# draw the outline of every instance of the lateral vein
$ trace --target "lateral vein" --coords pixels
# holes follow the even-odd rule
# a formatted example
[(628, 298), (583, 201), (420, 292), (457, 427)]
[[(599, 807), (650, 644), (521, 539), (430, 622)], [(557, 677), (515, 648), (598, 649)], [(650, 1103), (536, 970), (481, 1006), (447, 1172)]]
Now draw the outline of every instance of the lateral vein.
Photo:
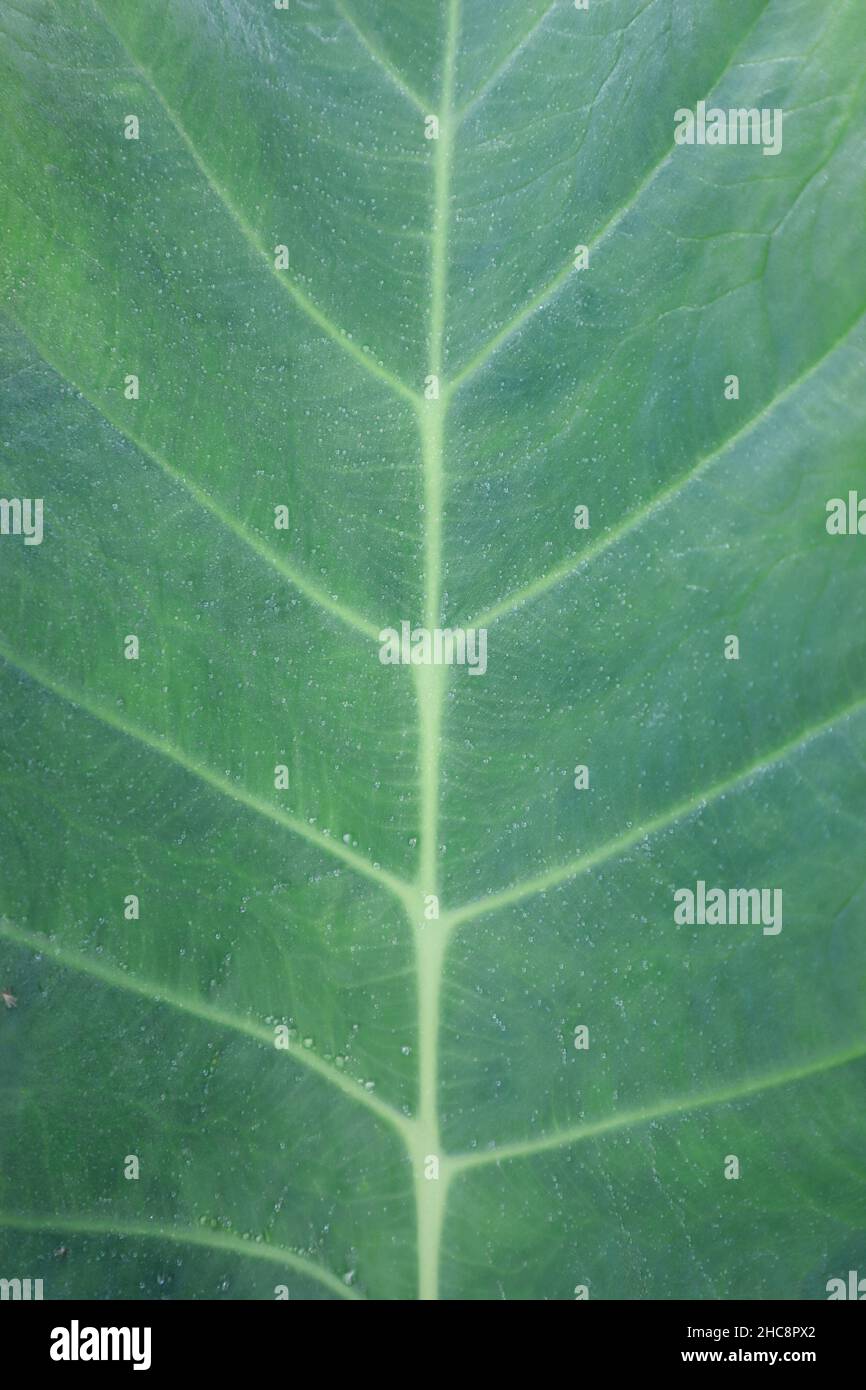
[(688, 470), (588, 546), (578, 556), (571, 556), (548, 572), (499, 601), (471, 621), (473, 626), (486, 626), (542, 595), (578, 572), (666, 506), (713, 464), (761, 426), (765, 420), (802, 387), (847, 341), (864, 322), (865, 316), (860, 311), (854, 320), (820, 357), (783, 388), (755, 415), (708, 454), (703, 456)]
[(302, 311), (323, 332), (372, 375), (389, 385), (395, 393), (414, 404), (419, 395), (395, 374), (363, 351), (347, 333), (334, 323), (302, 289), (283, 272), (277, 270), (271, 256), (242, 212), (204, 161), (191, 137), (159, 88), (154, 78), (140, 62), (120, 33), (106, 15), (99, 0), (91, 0), (106, 26), (127, 54), (132, 65), (152, 91), (183, 142), (194, 162), (217, 198), (222, 202), (251, 248), (263, 259), (274, 278)]
[(560, 3), (560, 0), (552, 0), (532, 26), (512, 48), (506, 56), (476, 91), (460, 108), (456, 114), (457, 123), (461, 125), (470, 112), (483, 101), (489, 91), (495, 87), (504, 75), (516, 62), (521, 54), (531, 43), (544, 26), (547, 20)]
[(5, 307), (4, 313), (32, 345), (49, 368), (66, 381), (106, 422), (175, 482), (184, 488), (196, 502), (247, 545), (299, 591), (315, 606), (368, 637), (376, 638), (380, 629), (350, 607), (333, 598), (300, 571), (266, 545), (256, 534), (248, 529), (212, 497), (153, 448), (117, 420), (70, 375), (67, 369), (59, 366), (23, 323)]
[(453, 1172), (458, 1173), (473, 1168), (559, 1149), (584, 1140), (689, 1112), (744, 1099), (849, 1065), (866, 1057), (866, 1041), (845, 1052), (805, 1063), (786, 1072), (764, 1075), (706, 1094), (683, 1097), (566, 1128), (535, 1140), (518, 1141), (482, 1151), (450, 1156), (449, 1163)]
[(501, 891), (473, 901), (453, 910), (447, 918), (450, 932), (467, 922), (558, 886), (628, 851), (644, 840), (692, 816), (728, 793), (739, 789), (747, 782), (783, 762), (786, 758), (866, 709), (866, 695), (820, 722), (808, 727), (792, 739), (735, 774), (681, 801), (668, 810), (591, 851), (547, 872), (525, 880)]
[(358, 43), (401, 93), (423, 114), (428, 114), (432, 107), (411, 86), (366, 32), (362, 30), (357, 20), (350, 11), (344, 0), (334, 0), (335, 7), (353, 33)]
[(287, 829), (313, 846), (346, 864), (356, 872), (391, 891), (404, 904), (411, 885), (387, 870), (377, 866), (347, 845), (249, 792), (237, 783), (201, 765), (165, 738), (142, 729), (113, 712), (103, 709), (82, 694), (73, 692), (12, 652), (0, 638), (0, 657), (10, 666), (37, 683), (54, 695), (107, 726), (165, 757), (205, 784), (234, 801)]
[[(495, 333), (448, 383), (449, 392), (454, 392), (479, 371), (502, 346), (520, 331), (523, 325), (557, 295), (574, 273), (573, 265), (569, 262), (515, 315), (499, 330)], [(587, 245), (590, 252), (596, 250), (626, 218), (661, 171), (672, 159), (676, 146), (672, 145), (644, 177), (625, 203), (616, 210), (602, 228)], [(747, 41), (771, 0), (765, 0), (755, 19), (735, 46), (724, 67), (711, 84), (708, 97), (733, 65), (736, 55)]]
[(317, 1281), (345, 1299), (362, 1301), (365, 1296), (345, 1283), (329, 1270), (315, 1261), (286, 1248), (247, 1240), (232, 1233), (204, 1228), (163, 1227), (155, 1224), (120, 1222), (97, 1216), (84, 1217), (61, 1215), (45, 1217), (15, 1213), (0, 1212), (0, 1228), (34, 1232), (54, 1232), (62, 1234), (101, 1235), (123, 1238), (144, 1238), (214, 1249), (286, 1266)]
[[(196, 999), (167, 986), (131, 975), (119, 968), (68, 947), (42, 934), (24, 928), (0, 916), (0, 939), (47, 956), (63, 967), (91, 977), (110, 987), (126, 991), (156, 1004), (163, 1004), (194, 1018), (240, 1034), (267, 1045), (274, 1046), (274, 1031), (250, 1018), (235, 1015), (202, 999)], [(349, 1098), (392, 1126), (405, 1141), (411, 1122), (394, 1107), (312, 1052), (290, 1042), (287, 1048), (281, 1050), (294, 1061), (318, 1075)]]

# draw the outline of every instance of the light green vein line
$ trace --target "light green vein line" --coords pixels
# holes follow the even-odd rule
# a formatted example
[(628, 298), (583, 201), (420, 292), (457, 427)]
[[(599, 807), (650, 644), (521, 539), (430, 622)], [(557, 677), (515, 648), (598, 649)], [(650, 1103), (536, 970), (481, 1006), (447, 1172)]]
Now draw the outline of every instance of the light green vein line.
[[(552, 0), (551, 4), (544, 10), (531, 28), (513, 47), (500, 64), (458, 111), (458, 124), (463, 122), (470, 112), (485, 99), (487, 95), (513, 66), (522, 53), (532, 42), (545, 25), (550, 16), (560, 4), (562, 0)], [(642, 17), (656, 0), (647, 0), (646, 4), (636, 12), (622, 28), (610, 31), (605, 37), (622, 36)], [(566, 10), (571, 8), (571, 0), (564, 0), (564, 6)]]
[(855, 319), (821, 356), (779, 392), (755, 415), (713, 450), (702, 457), (688, 470), (588, 546), (578, 555), (569, 557), (547, 573), (502, 599), (472, 620), (471, 626), (484, 627), (537, 598), (578, 572), (667, 505), (713, 464), (755, 431), (784, 403), (818, 372), (832, 355), (839, 350), (864, 322), (864, 315), (860, 311)]
[(293, 301), (315, 325), (372, 375), (389, 385), (395, 393), (414, 404), (419, 394), (404, 383), (400, 378), (363, 351), (361, 347), (327, 316), (286, 273), (275, 268), (273, 257), (229, 194), (206, 164), (178, 116), (171, 107), (152, 76), (143, 66), (102, 8), (99, 0), (92, 0), (93, 6), (106, 26), (126, 53), (132, 66), (152, 91), (183, 142), (194, 162), (218, 199), (222, 202), (251, 248), (263, 258), (271, 274)]
[(502, 1145), (492, 1149), (452, 1156), (448, 1164), (455, 1174), (474, 1168), (560, 1149), (581, 1141), (690, 1112), (738, 1101), (798, 1082), (850, 1064), (866, 1057), (866, 1042), (855, 1045), (849, 1051), (809, 1062), (785, 1072), (765, 1075), (730, 1085), (718, 1091), (681, 1098), (573, 1126), (534, 1140), (519, 1141)]
[[(449, 393), (454, 392), (481, 369), (491, 357), (560, 291), (572, 275), (587, 272), (575, 272), (572, 263), (568, 263), (515, 315), (497, 332), (486, 343), (447, 384)], [(597, 250), (619, 226), (640, 200), (643, 194), (673, 157), (677, 146), (671, 145), (660, 160), (650, 169), (630, 196), (612, 215), (602, 228), (587, 245), (590, 254)], [(707, 97), (712, 93), (733, 65), (736, 55), (747, 41), (769, 4), (769, 0), (765, 0), (755, 19), (738, 42), (721, 71), (712, 82)]]
[(356, 19), (350, 12), (343, 0), (334, 0), (335, 6), (341, 16), (352, 31), (358, 43), (368, 54), (374, 62), (409, 101), (423, 114), (430, 114), (432, 107), (409, 84), (367, 33), (361, 29)]
[(343, 862), (359, 874), (388, 889), (404, 904), (407, 900), (411, 885), (389, 871), (377, 866), (347, 845), (249, 792), (233, 781), (197, 763), (187, 754), (164, 738), (140, 728), (115, 713), (103, 709), (83, 695), (72, 691), (11, 651), (0, 637), (0, 657), (13, 667), (58, 697), (116, 731), (136, 741), (175, 763), (200, 781), (239, 804), (261, 815), (290, 831), (319, 850)]
[(489, 91), (493, 89), (505, 74), (515, 65), (521, 54), (530, 44), (543, 27), (549, 17), (560, 4), (560, 0), (553, 0), (547, 7), (520, 40), (515, 43), (507, 55), (471, 97), (457, 110), (456, 119), (459, 126), (473, 109), (483, 101)]
[[(576, 272), (570, 261), (510, 320), (496, 333), (487, 342), (448, 382), (448, 391), (454, 393), (468, 380), (483, 368), (490, 359), (533, 317), (551, 301), (573, 275), (587, 272)], [(637, 188), (587, 245), (591, 256), (625, 219), (661, 170), (672, 158), (673, 150), (669, 150), (659, 162), (653, 166)]]
[(0, 1228), (32, 1232), (48, 1232), (137, 1239), (141, 1238), (202, 1247), (245, 1256), (289, 1268), (318, 1282), (346, 1300), (363, 1300), (365, 1295), (343, 1283), (338, 1277), (321, 1265), (286, 1248), (246, 1240), (230, 1233), (202, 1228), (164, 1227), (143, 1223), (116, 1222), (110, 1218), (55, 1215), (46, 1217), (0, 1212)]
[(3, 312), (39, 354), (49, 368), (70, 385), (120, 434), (170, 478), (185, 489), (196, 502), (248, 546), (317, 607), (340, 620), (366, 637), (376, 639), (380, 629), (348, 606), (332, 597), (272, 549), (258, 536), (240, 523), (215, 500), (147, 443), (133, 434), (127, 426), (116, 419), (70, 375), (67, 369), (59, 366), (23, 323), (4, 306)]
[[(202, 999), (198, 999), (156, 982), (136, 977), (115, 966), (63, 945), (48, 937), (21, 927), (7, 919), (0, 917), (0, 939), (44, 955), (62, 967), (88, 976), (108, 986), (134, 994), (155, 1004), (168, 1006), (188, 1016), (247, 1037), (275, 1049), (273, 1029), (252, 1019), (230, 1013)], [(395, 1108), (311, 1051), (290, 1042), (289, 1047), (278, 1052), (315, 1073), (349, 1098), (392, 1126), (405, 1141), (413, 1123)]]
[(498, 892), (461, 906), (448, 914), (449, 931), (478, 917), (522, 901), (526, 898), (553, 888), (626, 852), (650, 837), (695, 814), (732, 791), (738, 790), (749, 781), (781, 763), (789, 756), (835, 729), (837, 725), (866, 710), (866, 695), (820, 722), (808, 727), (774, 751), (758, 759), (739, 772), (681, 801), (668, 810), (572, 861)]
[[(424, 1171), (427, 1155), (442, 1156), (438, 1100), (440, 1000), (444, 944), (441, 922), (418, 920), (417, 905), (414, 909), (417, 975), (419, 1083), (418, 1126), (412, 1151), (417, 1219), (418, 1298), (424, 1302), (438, 1299), (440, 1249), (447, 1185), (444, 1173), (439, 1180), (427, 1180)], [(444, 362), (452, 166), (454, 142), (454, 90), (460, 19), (460, 0), (449, 0), (442, 72), (438, 138), (434, 156), (433, 217), (431, 239), (431, 293), (428, 338), (428, 373), (441, 379)], [(418, 885), (419, 895), (438, 895), (440, 753), (445, 669), (430, 665), (414, 668), (419, 728), (419, 803), (420, 837)], [(443, 461), (447, 398), (444, 391), (440, 399), (418, 402), (418, 416), (422, 445), (425, 550), (424, 597), (425, 625), (432, 631), (440, 622), (442, 570)]]

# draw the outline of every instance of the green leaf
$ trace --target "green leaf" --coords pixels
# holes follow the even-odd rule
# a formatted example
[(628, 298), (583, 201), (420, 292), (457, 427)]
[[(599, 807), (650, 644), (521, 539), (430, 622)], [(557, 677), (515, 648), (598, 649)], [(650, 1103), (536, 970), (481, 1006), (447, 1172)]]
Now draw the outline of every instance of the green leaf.
[[(20, 0), (2, 11), (3, 251), (2, 491), (5, 499), (44, 499), (44, 537), (0, 534), (3, 723), (0, 978), (0, 1276), (44, 1278), (46, 1298), (495, 1298), (825, 1298), (827, 1280), (866, 1267), (862, 1174), (866, 1061), (863, 810), (866, 775), (865, 537), (827, 532), (826, 502), (866, 490), (862, 231), (866, 41), (861, 0), (589, 0), (403, 0), (110, 0)], [(487, 630), (487, 667), (383, 664), (379, 632), (402, 624)], [(783, 146), (674, 144), (676, 111), (707, 106), (783, 111)], [(781, 891), (784, 924), (677, 925), (674, 893), (697, 886)]]

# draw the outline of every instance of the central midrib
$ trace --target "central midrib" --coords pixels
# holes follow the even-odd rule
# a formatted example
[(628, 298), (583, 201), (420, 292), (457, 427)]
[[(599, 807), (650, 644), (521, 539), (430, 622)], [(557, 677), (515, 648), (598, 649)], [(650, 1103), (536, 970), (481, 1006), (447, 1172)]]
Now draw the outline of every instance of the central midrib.
[[(438, 865), (440, 756), (444, 679), (443, 667), (413, 666), (418, 710), (419, 806), (420, 824), (417, 916), (413, 922), (417, 968), (419, 1101), (413, 1158), (417, 1225), (418, 1298), (425, 1301), (438, 1299), (440, 1242), (448, 1179), (447, 1164), (441, 1152), (438, 1100), (438, 1051), (440, 999), (444, 944), (438, 913), (439, 882)], [(449, 0), (441, 86), (438, 139), (435, 148), (431, 258), (430, 313), (427, 352), (427, 376), (436, 380), (432, 399), (420, 398), (417, 405), (423, 472), (424, 520), (424, 625), (431, 631), (439, 625), (441, 604), (444, 429), (449, 398), (443, 380), (448, 261), (449, 202), (454, 130), (454, 87), (461, 0)], [(437, 915), (426, 917), (425, 909), (435, 897)]]
[[(418, 1299), (438, 1300), (441, 1235), (449, 1185), (461, 1164), (442, 1152), (438, 1099), (438, 1062), (441, 984), (448, 932), (438, 917), (439, 889), (438, 859), (440, 760), (444, 682), (444, 668), (431, 665), (414, 667), (419, 729), (419, 858), (417, 907), (406, 903), (416, 947), (416, 982), (418, 1006), (418, 1117), (407, 1141), (413, 1163), (416, 1210)], [(424, 622), (429, 632), (439, 626), (441, 604), (445, 426), (450, 395), (481, 362), (472, 361), (449, 383), (443, 379), (448, 267), (449, 204), (454, 135), (461, 116), (454, 104), (455, 75), (460, 23), (460, 0), (448, 0), (439, 110), (439, 129), (434, 160), (434, 183), (431, 240), (431, 294), (426, 374), (437, 382), (433, 400), (421, 394), (414, 397), (421, 441), (424, 507)], [(497, 334), (488, 346), (498, 347), (523, 318), (523, 314), (504, 334)], [(433, 896), (437, 902), (437, 916), (425, 917), (425, 905)], [(436, 1158), (438, 1175), (428, 1175), (428, 1161)], [(568, 278), (569, 267), (553, 281), (556, 288)], [(658, 172), (654, 167), (639, 192)], [(620, 219), (618, 214), (605, 232)]]

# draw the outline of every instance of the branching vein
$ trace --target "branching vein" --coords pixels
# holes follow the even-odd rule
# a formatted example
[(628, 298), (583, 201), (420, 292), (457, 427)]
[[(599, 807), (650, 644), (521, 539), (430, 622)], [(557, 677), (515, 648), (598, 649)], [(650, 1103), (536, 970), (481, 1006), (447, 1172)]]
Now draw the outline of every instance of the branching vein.
[(344, 0), (335, 0), (335, 7), (352, 32), (359, 44), (398, 90), (422, 113), (426, 115), (431, 112), (431, 104), (425, 101), (406, 80), (370, 36), (360, 26)]
[(817, 739), (836, 729), (838, 725), (866, 710), (866, 695), (820, 722), (808, 727), (776, 749), (762, 756), (735, 774), (691, 795), (659, 815), (606, 842), (598, 848), (544, 873), (517, 883), (504, 890), (459, 907), (449, 914), (448, 924), (450, 930), (481, 916), (516, 904), (530, 897), (556, 887), (627, 852), (644, 841), (688, 818), (776, 766)]
[(561, 5), (561, 0), (552, 0), (531, 27), (512, 47), (506, 56), (477, 90), (464, 104), (457, 113), (458, 123), (462, 123), (468, 116), (484, 99), (488, 93), (500, 82), (503, 77), (518, 61), (524, 52), (542, 30), (551, 14)]
[(554, 1131), (537, 1139), (518, 1141), (483, 1150), (452, 1156), (449, 1161), (452, 1171), (457, 1174), (474, 1168), (560, 1149), (582, 1141), (691, 1112), (746, 1099), (849, 1065), (866, 1057), (866, 1042), (859, 1042), (844, 1052), (804, 1063), (791, 1069), (731, 1083), (715, 1091), (665, 1101)]
[[(570, 261), (516, 314), (499, 330), (490, 339), (450, 381), (448, 390), (455, 391), (482, 369), (493, 356), (522, 329), (525, 323), (555, 298), (575, 272)], [(602, 228), (587, 245), (591, 255), (601, 246), (631, 212), (658, 175), (671, 161), (676, 148), (673, 144), (644, 177), (625, 203), (614, 212)], [(709, 94), (715, 89), (732, 66), (736, 56), (754, 30), (769, 2), (765, 0), (758, 15), (738, 42), (723, 68), (711, 85)]]
[(44, 1232), (155, 1240), (216, 1250), (281, 1265), (318, 1282), (340, 1297), (350, 1300), (361, 1300), (364, 1296), (317, 1262), (286, 1248), (243, 1238), (228, 1232), (200, 1227), (168, 1227), (150, 1223), (131, 1223), (98, 1216), (53, 1215), (48, 1217), (0, 1212), (0, 1228), (34, 1232)]
[(487, 626), (539, 597), (577, 573), (670, 503), (713, 464), (753, 433), (823, 367), (829, 358), (843, 346), (864, 322), (864, 315), (859, 311), (854, 320), (820, 357), (774, 396), (764, 407), (713, 450), (700, 458), (685, 472), (589, 545), (578, 556), (570, 556), (548, 572), (494, 604), (472, 620), (472, 626)]
[[(250, 1018), (233, 1014), (210, 1003), (154, 981), (144, 980), (106, 962), (78, 951), (44, 935), (24, 929), (0, 916), (0, 939), (44, 955), (62, 967), (88, 976), (108, 986), (137, 995), (154, 1004), (167, 1006), (206, 1023), (240, 1034), (274, 1048), (274, 1030)], [(395, 1108), (310, 1050), (290, 1041), (288, 1047), (281, 1050), (296, 1063), (314, 1072), (357, 1104), (361, 1105), (396, 1129), (404, 1139), (412, 1123)]]
[(115, 711), (104, 709), (81, 692), (72, 692), (61, 683), (16, 654), (0, 638), (0, 656), (5, 662), (55, 695), (107, 726), (123, 734), (173, 762), (214, 790), (288, 830), (326, 854), (342, 862), (359, 874), (386, 888), (405, 903), (409, 889), (407, 882), (378, 866), (344, 843), (250, 792), (237, 782), (198, 763), (188, 754), (165, 738), (136, 726)]
[(193, 160), (215, 195), (222, 202), (249, 245), (265, 262), (269, 270), (285, 292), (311, 321), (369, 373), (388, 385), (396, 394), (414, 404), (418, 393), (367, 353), (320, 309), (301, 287), (288, 276), (287, 272), (276, 269), (271, 251), (264, 245), (242, 212), (205, 162), (177, 114), (171, 107), (159, 88), (153, 76), (146, 70), (102, 9), (100, 0), (92, 0), (95, 7), (107, 27), (127, 54), (132, 65), (154, 94), (183, 142)]
[(150, 445), (133, 434), (127, 426), (108, 414), (104, 406), (85, 391), (83, 387), (70, 376), (68, 369), (60, 367), (26, 327), (5, 308), (4, 313), (39, 354), (44, 362), (98, 412), (106, 422), (175, 482), (184, 488), (195, 501), (275, 570), (315, 606), (368, 638), (377, 639), (379, 628), (354, 610), (333, 597), (265, 543), (257, 534), (246, 527), (213, 498)]

